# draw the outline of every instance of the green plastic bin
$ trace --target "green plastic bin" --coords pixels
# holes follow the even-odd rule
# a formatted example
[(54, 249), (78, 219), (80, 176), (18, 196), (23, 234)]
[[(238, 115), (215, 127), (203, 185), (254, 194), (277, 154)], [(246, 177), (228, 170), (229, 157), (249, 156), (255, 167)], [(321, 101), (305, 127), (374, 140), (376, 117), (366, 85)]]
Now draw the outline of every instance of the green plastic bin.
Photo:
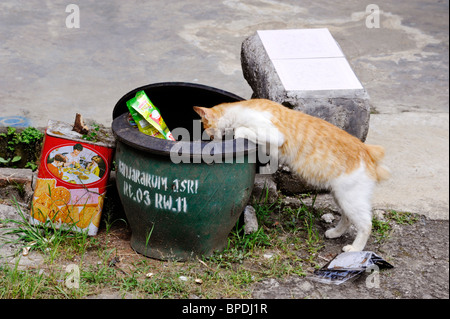
[(200, 124), (192, 121), (200, 118), (191, 108), (197, 106), (211, 107), (222, 102), (235, 102), (243, 99), (228, 92), (202, 85), (176, 82), (153, 84), (138, 88), (128, 93), (115, 105), (112, 128), (117, 142), (115, 159), (117, 188), (132, 232), (131, 245), (136, 251), (146, 256), (166, 260), (183, 260), (198, 256), (210, 256), (214, 251), (223, 249), (227, 242), (227, 236), (235, 225), (251, 194), (257, 165), (255, 161), (256, 146), (248, 141), (231, 139), (220, 141), (185, 140), (182, 144), (145, 135), (129, 124), (126, 103), (138, 90), (144, 90), (152, 101), (160, 110), (162, 116), (173, 133), (176, 128), (182, 128), (194, 138)]

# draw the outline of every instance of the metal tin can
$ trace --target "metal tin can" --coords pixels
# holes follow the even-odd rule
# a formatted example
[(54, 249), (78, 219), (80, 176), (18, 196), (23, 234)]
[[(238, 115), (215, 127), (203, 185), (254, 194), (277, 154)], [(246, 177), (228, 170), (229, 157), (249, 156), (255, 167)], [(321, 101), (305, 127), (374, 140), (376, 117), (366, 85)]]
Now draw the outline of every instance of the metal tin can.
[(113, 135), (109, 129), (97, 129), (94, 140), (88, 141), (79, 133), (72, 131), (72, 125), (57, 121), (50, 120), (45, 134), (37, 180), (31, 207), (31, 223), (36, 224), (52, 225), (57, 228), (61, 227), (75, 231), (85, 231), (92, 236), (97, 234), (100, 222), (101, 214), (114, 152), (114, 140)]

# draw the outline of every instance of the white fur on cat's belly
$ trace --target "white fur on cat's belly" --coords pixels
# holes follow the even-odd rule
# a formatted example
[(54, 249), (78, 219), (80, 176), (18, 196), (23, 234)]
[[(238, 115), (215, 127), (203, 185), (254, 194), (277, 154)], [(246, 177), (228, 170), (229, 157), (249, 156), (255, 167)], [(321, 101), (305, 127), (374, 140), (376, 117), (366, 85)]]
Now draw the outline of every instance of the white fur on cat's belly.
[(265, 146), (269, 144), (272, 146), (281, 147), (285, 140), (283, 134), (271, 123), (272, 114), (268, 112), (262, 112), (247, 108), (238, 105), (227, 109), (225, 114), (221, 117), (217, 124), (217, 128), (222, 132), (229, 128), (235, 129), (235, 138), (245, 138), (257, 144)]

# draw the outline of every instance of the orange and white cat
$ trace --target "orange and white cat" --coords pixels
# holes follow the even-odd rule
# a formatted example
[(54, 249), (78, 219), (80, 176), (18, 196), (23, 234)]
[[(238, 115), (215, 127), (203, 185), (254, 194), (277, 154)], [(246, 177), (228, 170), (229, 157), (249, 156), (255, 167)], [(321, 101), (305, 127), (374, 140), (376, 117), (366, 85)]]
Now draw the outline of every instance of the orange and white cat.
[(323, 120), (286, 107), (273, 101), (262, 99), (251, 100), (220, 104), (212, 108), (194, 107), (195, 111), (200, 115), (206, 132), (211, 136), (222, 136), (226, 130), (233, 129), (235, 138), (246, 138), (265, 148), (269, 144), (271, 156), (276, 148), (279, 162), (287, 165), (294, 172), (316, 187), (331, 189), (334, 198), (341, 211), (342, 216), (337, 226), (326, 231), (325, 236), (329, 238), (336, 238), (344, 234), (351, 223), (357, 228), (357, 234), (353, 244), (343, 247), (343, 251), (360, 251), (364, 249), (371, 232), (372, 225), (371, 196), (376, 183), (389, 177), (389, 170), (381, 164), (384, 154), (384, 148), (380, 146), (364, 144), (360, 140), (341, 129)]

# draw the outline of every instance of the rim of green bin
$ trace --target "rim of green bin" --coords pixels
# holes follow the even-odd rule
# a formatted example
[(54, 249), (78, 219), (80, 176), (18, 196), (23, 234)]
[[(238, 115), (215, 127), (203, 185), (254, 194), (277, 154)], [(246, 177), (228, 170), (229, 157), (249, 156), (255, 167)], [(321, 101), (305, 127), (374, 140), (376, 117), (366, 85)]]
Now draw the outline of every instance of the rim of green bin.
[(146, 135), (130, 125), (128, 118), (128, 110), (125, 102), (135, 96), (136, 92), (143, 90), (167, 90), (171, 88), (186, 90), (191, 90), (196, 93), (207, 95), (207, 101), (203, 100), (200, 106), (211, 107), (217, 104), (227, 102), (233, 102), (243, 100), (243, 98), (229, 92), (200, 84), (180, 82), (161, 82), (142, 86), (131, 91), (124, 95), (117, 103), (113, 111), (113, 117), (112, 130), (116, 140), (122, 142), (139, 150), (153, 154), (167, 156), (171, 156), (171, 152), (178, 152), (178, 159), (181, 156), (190, 158), (197, 162), (205, 160), (216, 159), (220, 158), (225, 160), (229, 159), (238, 158), (250, 154), (256, 153), (258, 147), (253, 143), (244, 139), (231, 139), (219, 141), (174, 141), (157, 138)]
[[(138, 91), (145, 90), (145, 91), (152, 90), (160, 90), (174, 88), (178, 89), (182, 88), (211, 95), (216, 97), (216, 99), (211, 99), (211, 103), (207, 104), (199, 105), (197, 106), (211, 107), (217, 104), (227, 102), (232, 102), (241, 101), (245, 99), (230, 92), (219, 89), (201, 84), (184, 82), (160, 82), (144, 85), (134, 89), (125, 94), (116, 104), (113, 110), (112, 118), (114, 119), (124, 113), (127, 113), (128, 111), (126, 104), (127, 101), (135, 96)], [(158, 101), (154, 101), (152, 96), (150, 99), (154, 102), (157, 107)]]

